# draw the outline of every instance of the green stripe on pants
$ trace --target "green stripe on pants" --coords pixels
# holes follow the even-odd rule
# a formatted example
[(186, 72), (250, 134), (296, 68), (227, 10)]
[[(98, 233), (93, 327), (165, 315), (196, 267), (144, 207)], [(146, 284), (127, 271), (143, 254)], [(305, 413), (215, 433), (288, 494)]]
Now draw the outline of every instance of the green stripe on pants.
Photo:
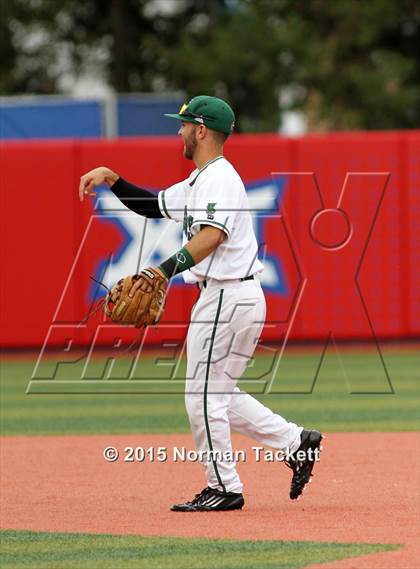
[[(207, 436), (210, 453), (213, 453), (213, 448), (210, 429), (207, 412), (207, 396), (208, 382), (210, 367), (211, 358), (217, 326), (220, 314), (222, 303), (224, 290), (222, 288), (220, 291), (218, 305), (213, 328), (210, 344), (207, 363), (205, 383), (204, 394), (204, 416)], [(222, 482), (217, 466), (216, 460), (212, 457), (212, 461), (216, 476), (221, 487), (224, 492), (226, 492), (226, 488)]]

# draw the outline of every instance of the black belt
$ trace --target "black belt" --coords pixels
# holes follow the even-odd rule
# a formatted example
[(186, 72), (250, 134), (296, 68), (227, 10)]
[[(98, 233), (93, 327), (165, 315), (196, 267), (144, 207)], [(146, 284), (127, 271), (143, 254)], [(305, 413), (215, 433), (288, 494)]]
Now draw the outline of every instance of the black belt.
[[(207, 286), (207, 281), (205, 280), (196, 283), (197, 287), (201, 290), (200, 286), (201, 284), (202, 288), (206, 288)], [(254, 279), (254, 275), (252, 275), (238, 279), (240, 282), (252, 280)], [(233, 280), (235, 280), (234, 278)]]

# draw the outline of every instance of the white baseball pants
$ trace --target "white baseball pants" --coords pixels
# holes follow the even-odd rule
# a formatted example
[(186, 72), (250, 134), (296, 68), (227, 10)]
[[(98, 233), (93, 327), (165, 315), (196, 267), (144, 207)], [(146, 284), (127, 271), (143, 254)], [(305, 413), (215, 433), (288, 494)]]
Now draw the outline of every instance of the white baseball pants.
[(187, 340), (187, 355), (188, 361), (185, 399), (187, 411), (197, 451), (203, 454), (207, 480), (209, 487), (229, 492), (242, 492), (242, 485), (233, 460), (224, 460), (231, 450), (231, 429), (276, 449), (293, 452), (299, 447), (302, 428), (273, 412), (249, 394), (241, 391), (236, 385), (254, 352), (265, 320), (266, 307), (264, 295), (259, 280), (246, 281), (208, 281), (192, 311)]

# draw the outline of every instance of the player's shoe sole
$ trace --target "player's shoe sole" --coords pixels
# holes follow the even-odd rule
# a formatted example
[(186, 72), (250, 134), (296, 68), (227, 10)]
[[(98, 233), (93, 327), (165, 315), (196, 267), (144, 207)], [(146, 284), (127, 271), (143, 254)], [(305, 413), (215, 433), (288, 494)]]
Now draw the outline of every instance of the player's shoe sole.
[(199, 512), (222, 511), (228, 511), (241, 509), (244, 505), (244, 499), (242, 493), (224, 492), (209, 488), (205, 488), (201, 493), (196, 495), (194, 499), (180, 504), (176, 504), (171, 507), (171, 511), (182, 512)]
[(319, 460), (322, 440), (323, 436), (320, 432), (313, 430), (303, 430), (301, 436), (301, 444), (298, 449), (293, 455), (291, 459), (287, 460), (286, 463), (293, 471), (293, 473), (290, 490), (290, 499), (295, 500), (300, 497), (307, 483), (311, 482), (312, 473), (315, 463)]

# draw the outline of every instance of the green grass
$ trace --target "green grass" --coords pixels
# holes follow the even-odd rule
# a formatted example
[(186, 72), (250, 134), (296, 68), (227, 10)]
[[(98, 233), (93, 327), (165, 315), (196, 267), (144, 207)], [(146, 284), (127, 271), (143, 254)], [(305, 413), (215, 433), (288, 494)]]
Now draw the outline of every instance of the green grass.
[[(267, 405), (287, 418), (301, 424), (329, 431), (400, 431), (417, 430), (419, 426), (419, 401), (418, 356), (414, 350), (399, 351), (389, 348), (382, 351), (391, 385), (388, 380), (376, 352), (363, 349), (342, 350), (338, 357), (333, 350), (327, 352), (316, 382), (312, 385), (319, 359), (319, 351), (292, 352), (283, 359), (274, 375), (272, 370), (276, 363), (276, 355), (259, 355), (247, 373), (245, 378), (262, 378), (242, 387), (252, 392), (262, 392), (269, 377), (274, 377), (271, 393), (256, 396)], [(134, 384), (124, 380), (128, 370), (127, 362), (118, 363), (114, 368), (107, 368), (107, 378), (97, 382), (93, 387), (85, 380), (82, 384), (90, 390), (114, 386), (109, 394), (25, 394), (34, 369), (35, 359), (9, 359), (4, 360), (1, 371), (1, 429), (3, 434), (54, 434), (170, 432), (189, 432), (189, 427), (184, 408), (182, 377), (185, 367), (183, 362), (178, 371), (178, 382), (168, 382), (166, 386), (150, 383), (154, 393), (122, 395), (118, 392), (124, 388), (132, 390), (131, 385), (143, 387), (140, 379)], [(65, 364), (59, 368), (56, 378), (44, 384), (43, 390), (61, 386), (57, 380), (70, 380), (69, 384), (80, 390), (81, 383), (73, 382), (80, 377), (84, 361), (78, 364)], [(171, 366), (156, 366), (155, 358), (150, 355), (142, 358), (139, 367), (142, 378), (170, 376)], [(105, 361), (98, 359), (91, 366), (92, 375), (101, 376)], [(179, 394), (158, 392), (172, 386)], [(37, 387), (42, 383), (36, 379), (31, 383)]]
[(109, 568), (162, 569), (174, 568), (205, 569), (297, 569), (313, 564), (397, 549), (398, 545), (380, 545), (298, 542), (221, 540), (101, 535), (53, 533), (5, 530), (0, 533), (2, 549), (0, 561), (1, 569), (105, 569)]
[[(392, 389), (374, 352), (354, 349), (343, 351), (339, 358), (331, 350), (324, 360), (316, 382), (312, 385), (319, 354), (312, 352), (293, 352), (283, 359), (273, 376), (273, 358), (268, 355), (258, 357), (246, 377), (262, 377), (247, 388), (260, 393), (257, 397), (274, 410), (299, 423), (329, 431), (393, 431), (416, 430), (418, 426), (418, 357), (414, 351), (384, 350), (384, 357)], [(0, 532), (2, 556), (0, 562), (1, 568), (60, 569), (130, 568), (149, 569), (175, 567), (192, 569), (301, 568), (313, 564), (395, 549), (392, 545), (343, 544), (300, 542), (217, 540), (47, 533), (12, 531)], [(3, 434), (54, 434), (176, 432), (189, 432), (182, 394), (158, 393), (159, 385), (153, 386), (154, 394), (118, 394), (118, 387), (131, 384), (122, 383), (127, 370), (127, 361), (107, 369), (107, 378), (95, 384), (109, 389), (110, 381), (114, 381), (113, 394), (25, 394), (36, 362), (32, 359), (6, 358), (1, 367), (1, 429)], [(76, 388), (83, 367), (82, 363), (61, 366), (51, 385), (57, 386), (56, 380), (71, 380)], [(155, 365), (155, 359), (151, 355), (141, 359), (142, 378), (150, 378), (167, 371)], [(93, 362), (92, 374), (101, 375), (104, 362), (98, 359)], [(261, 394), (270, 376), (275, 378), (271, 394)], [(178, 379), (183, 377), (185, 361), (178, 371)], [(179, 391), (183, 385), (172, 382)]]

